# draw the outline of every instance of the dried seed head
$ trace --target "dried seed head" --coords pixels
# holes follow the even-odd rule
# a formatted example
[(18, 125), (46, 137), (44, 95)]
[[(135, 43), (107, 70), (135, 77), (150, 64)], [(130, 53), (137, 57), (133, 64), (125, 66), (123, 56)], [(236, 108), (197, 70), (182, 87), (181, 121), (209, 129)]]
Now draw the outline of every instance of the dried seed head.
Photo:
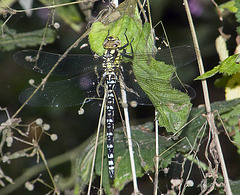
[(50, 136), (52, 141), (56, 141), (58, 138), (57, 134), (53, 134)]
[(84, 109), (82, 108), (81, 107), (78, 111), (79, 116), (80, 115), (83, 115), (84, 113)]
[(36, 121), (37, 126), (38, 125), (42, 125), (43, 124), (43, 120), (40, 118), (39, 117)]
[(29, 190), (29, 191), (33, 191), (34, 187), (35, 186), (31, 183), (27, 181), (25, 184), (25, 188)]
[(55, 29), (59, 29), (60, 28), (60, 24), (57, 22), (55, 22), (53, 26), (54, 26)]
[(50, 125), (48, 124), (43, 124), (43, 128), (46, 132), (47, 131), (50, 129)]
[(30, 85), (34, 85), (35, 81), (34, 79), (30, 79), (28, 82)]
[(10, 136), (9, 135), (6, 139), (7, 145), (7, 147), (11, 147), (13, 142), (13, 138)]

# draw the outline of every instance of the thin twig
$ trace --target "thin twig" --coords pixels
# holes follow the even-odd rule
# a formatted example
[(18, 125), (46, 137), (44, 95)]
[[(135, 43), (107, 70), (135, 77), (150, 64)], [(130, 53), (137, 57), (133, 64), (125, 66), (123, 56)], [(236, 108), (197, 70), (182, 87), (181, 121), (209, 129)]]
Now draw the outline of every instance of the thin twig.
[[(77, 0), (79, 1), (65, 3), (53, 5), (46, 6), (40, 7), (35, 8), (27, 9), (18, 10), (10, 8), (11, 12), (15, 13), (19, 13), (27, 11), (34, 11), (44, 9), (53, 9), (59, 7), (67, 6), (77, 4), (86, 2), (86, 0)], [(93, 0), (93, 2), (95, 1), (97, 0)]]
[[(132, 173), (133, 183), (134, 191), (134, 195), (141, 194), (139, 191), (137, 183), (136, 171), (135, 166), (133, 151), (132, 141), (131, 136), (130, 123), (129, 119), (128, 108), (127, 106), (123, 106), (125, 121), (126, 128), (127, 138), (129, 149), (130, 158)], [(123, 81), (120, 76), (120, 84), (122, 99), (122, 101), (124, 105), (128, 105), (127, 102), (127, 98), (124, 83), (123, 85)]]
[[(102, 195), (103, 193), (103, 171), (104, 163), (105, 147), (105, 139), (106, 127), (106, 123), (105, 121), (103, 128), (102, 144), (102, 154), (101, 161), (102, 159), (101, 164), (101, 172), (99, 188), (99, 195)], [(104, 106), (104, 113), (103, 117), (106, 121), (106, 106)], [(100, 123), (102, 120), (101, 116), (99, 119)], [(107, 94), (106, 90), (105, 91), (105, 94)], [(106, 87), (105, 87), (105, 89), (108, 89)]]
[[(207, 84), (206, 80), (202, 80), (202, 84), (207, 114), (207, 119), (209, 124), (210, 132), (211, 130), (213, 140), (215, 143), (218, 154), (218, 157), (220, 162), (223, 175), (224, 179), (225, 187), (225, 191), (227, 195), (231, 195), (232, 193), (230, 185), (226, 167), (222, 151), (221, 146), (219, 140), (217, 129), (215, 123), (213, 114), (211, 111), (210, 101), (209, 96)], [(183, 0), (190, 27), (191, 32), (195, 48), (195, 52), (196, 52), (200, 75), (204, 74), (204, 68), (201, 56), (199, 47), (195, 30), (192, 19), (190, 10), (188, 4), (187, 0)]]
[(47, 159), (46, 161), (44, 154), (38, 145), (38, 151), (42, 159), (46, 169), (47, 169), (47, 171), (52, 182), (54, 189), (55, 190), (57, 190), (57, 187), (55, 181), (51, 172), (47, 163)]
[(158, 124), (157, 116), (157, 112), (155, 109), (155, 140), (156, 138), (155, 145), (156, 149), (155, 164), (155, 171), (154, 186), (154, 193), (152, 194), (157, 195), (158, 189), (158, 177), (159, 161), (159, 146), (158, 131), (159, 127)]
[(100, 114), (99, 120), (98, 123), (97, 133), (95, 143), (94, 153), (93, 156), (92, 165), (90, 177), (89, 181), (88, 192), (87, 194), (90, 195), (91, 190), (91, 186), (92, 182), (93, 174), (95, 163), (96, 153), (97, 149), (98, 141), (100, 130), (102, 117), (106, 101), (107, 94), (106, 91), (105, 91), (103, 100), (101, 109)]
[[(195, 138), (193, 145), (192, 144), (191, 149), (186, 156), (185, 154), (185, 158), (183, 163), (182, 164), (181, 179), (182, 177), (183, 179), (184, 173), (185, 168), (184, 167), (186, 163), (186, 161), (191, 154), (194, 153), (192, 157), (195, 159), (200, 148), (205, 132), (207, 124), (207, 122), (205, 122), (201, 127), (196, 136), (196, 140)], [(184, 184), (183, 188), (180, 194), (180, 190), (183, 183), (180, 184), (179, 189), (179, 194), (184, 195), (187, 187), (187, 182), (190, 177), (191, 171), (193, 166), (194, 160), (192, 160), (185, 180), (187, 181)], [(198, 140), (200, 133), (201, 133), (200, 139)], [(202, 134), (201, 132), (202, 130)]]

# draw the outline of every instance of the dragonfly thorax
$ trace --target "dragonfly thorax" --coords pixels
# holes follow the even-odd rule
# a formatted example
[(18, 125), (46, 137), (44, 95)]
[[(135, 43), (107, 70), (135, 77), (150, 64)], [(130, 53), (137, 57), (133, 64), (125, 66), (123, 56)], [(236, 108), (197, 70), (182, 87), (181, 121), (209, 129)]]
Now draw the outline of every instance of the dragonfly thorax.
[(104, 72), (107, 74), (112, 73), (116, 73), (114, 74), (118, 75), (119, 69), (119, 65), (121, 58), (121, 53), (119, 52), (119, 48), (121, 48), (121, 43), (119, 39), (116, 37), (110, 36), (106, 38), (103, 44), (104, 49), (106, 49), (103, 56), (103, 61), (102, 65), (104, 69)]
[(106, 38), (103, 44), (104, 49), (114, 49), (119, 48), (121, 47), (121, 43), (119, 39), (116, 37), (110, 36)]
[(103, 57), (103, 61), (102, 66), (104, 69), (104, 73), (105, 71), (107, 75), (109, 73), (111, 72), (115, 72), (113, 73), (118, 74), (119, 68), (119, 63), (121, 59), (121, 55), (118, 50), (109, 50), (107, 49), (104, 54)]

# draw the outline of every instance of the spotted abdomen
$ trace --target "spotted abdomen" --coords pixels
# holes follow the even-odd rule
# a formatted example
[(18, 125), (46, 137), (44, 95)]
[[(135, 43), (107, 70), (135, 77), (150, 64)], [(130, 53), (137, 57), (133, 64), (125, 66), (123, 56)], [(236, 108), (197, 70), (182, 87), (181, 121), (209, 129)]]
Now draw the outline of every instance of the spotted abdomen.
[(110, 178), (113, 179), (114, 177), (114, 92), (113, 92), (116, 82), (116, 76), (114, 72), (108, 74), (106, 79), (107, 91), (108, 95), (107, 93), (106, 110), (106, 118), (107, 136), (107, 146), (108, 156), (109, 174)]

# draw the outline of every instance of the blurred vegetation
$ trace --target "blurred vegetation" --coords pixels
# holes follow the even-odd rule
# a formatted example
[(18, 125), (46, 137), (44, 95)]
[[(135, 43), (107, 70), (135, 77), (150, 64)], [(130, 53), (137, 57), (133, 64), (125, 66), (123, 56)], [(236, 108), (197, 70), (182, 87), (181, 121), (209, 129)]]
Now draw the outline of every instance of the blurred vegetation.
[[(13, 62), (12, 58), (15, 52), (26, 48), (39, 49), (39, 45), (43, 43), (43, 50), (56, 53), (62, 53), (80, 37), (97, 17), (101, 10), (108, 9), (109, 1), (104, 3), (100, 1), (78, 4), (69, 5), (54, 9), (42, 9), (25, 12), (15, 12), (9, 19), (10, 13), (5, 4), (9, 5), (13, 9), (19, 10), (46, 6), (49, 2), (44, 0), (40, 1), (33, 1), (30, 7), (15, 0), (0, 3), (1, 22), (0, 55), (1, 62), (0, 63), (0, 107), (7, 107), (9, 114), (12, 116), (21, 105), (18, 100), (18, 96), (23, 90), (29, 86), (28, 80), (32, 78), (39, 84), (43, 76), (20, 67)], [(46, 158), (48, 159), (67, 152), (76, 147), (94, 133), (96, 129), (98, 118), (96, 106), (85, 106), (85, 114), (80, 117), (77, 113), (79, 107), (63, 108), (25, 107), (17, 117), (21, 117), (25, 124), (29, 124), (38, 118), (42, 118), (44, 122), (51, 124), (51, 132), (57, 134), (58, 138), (57, 142), (50, 142), (47, 136), (42, 136), (40, 144)], [(236, 42), (238, 25), (232, 6), (222, 6), (220, 10), (216, 9), (211, 0), (189, 0), (190, 5), (201, 51), (206, 70), (210, 70), (218, 64), (220, 60), (215, 47), (215, 40), (220, 34), (218, 29), (222, 27), (225, 34), (231, 35), (227, 42), (227, 47), (231, 56), (239, 42)], [(150, 0), (151, 15), (153, 26), (161, 20), (167, 33), (171, 46), (186, 45), (193, 45), (191, 36), (184, 8), (182, 1), (158, 0)], [(221, 136), (226, 163), (229, 170), (229, 178), (236, 181), (240, 177), (239, 158), (236, 147), (232, 145), (222, 132)], [(196, 90), (197, 96), (192, 102), (195, 108), (204, 103), (200, 81), (193, 81), (199, 74), (196, 64), (192, 64), (180, 70), (181, 79), (184, 83), (188, 83)], [(1, 169), (13, 178), (16, 178), (26, 170), (26, 165), (30, 166), (36, 163), (35, 157), (26, 159), (19, 159), (11, 162), (11, 167), (6, 164), (1, 164)], [(130, 110), (131, 124), (135, 125), (141, 123), (154, 120), (154, 109), (151, 107), (138, 107)], [(225, 100), (224, 88), (218, 88), (214, 86), (215, 77), (208, 80), (211, 102), (220, 101)], [(47, 193), (46, 189), (40, 184), (36, 184), (34, 193), (28, 191), (22, 186), (10, 194), (22, 194)], [(236, 130), (237, 126), (232, 125), (238, 122), (239, 115), (237, 111), (233, 110), (228, 112), (224, 110), (225, 114), (225, 121), (229, 121), (229, 117), (234, 118), (233, 122), (226, 125), (230, 128), (233, 128), (232, 133)], [(51, 170), (54, 175), (59, 172), (64, 176), (68, 176), (71, 172), (71, 163), (67, 162)], [(43, 35), (46, 24), (48, 20), (56, 25), (59, 24), (60, 28), (55, 28), (51, 25), (51, 33), (46, 36), (50, 39), (40, 39)], [(89, 43), (86, 37), (82, 43), (77, 47), (71, 50), (71, 53), (87, 53), (91, 54), (91, 50), (87, 47), (79, 50), (79, 46), (84, 43)], [(140, 181), (144, 189), (153, 189), (152, 184), (147, 177), (143, 177)], [(163, 40), (165, 40), (162, 25), (156, 25), (155, 30), (156, 36)], [(170, 171), (171, 177), (178, 175), (180, 167), (176, 165), (170, 165)], [(0, 112), (0, 123), (4, 122), (7, 118), (5, 112)], [(162, 182), (159, 188), (163, 193), (167, 193), (165, 187), (168, 183)], [(185, 194), (197, 194), (199, 189), (190, 189)], [(192, 179), (197, 182), (201, 176), (197, 173), (193, 171), (197, 175)], [(46, 172), (43, 172), (43, 178), (50, 183)], [(63, 1), (58, 0), (55, 4), (72, 2), (67, 0)], [(214, 1), (219, 5), (227, 2), (222, 0)], [(152, 194), (151, 190), (146, 190), (143, 194)], [(14, 145), (16, 151), (22, 145)], [(166, 178), (165, 174), (161, 172), (161, 178)], [(120, 119), (115, 126), (121, 126)], [(219, 18), (219, 11), (221, 11), (222, 21)], [(199, 154), (199, 158), (204, 155), (203, 152)], [(122, 194), (128, 194), (129, 192), (123, 191)], [(240, 134), (235, 134), (237, 140)], [(162, 45), (160, 40), (158, 46)], [(229, 2), (239, 2), (237, 0)], [(182, 160), (180, 156), (177, 160)], [(222, 77), (218, 74), (217, 78)]]

